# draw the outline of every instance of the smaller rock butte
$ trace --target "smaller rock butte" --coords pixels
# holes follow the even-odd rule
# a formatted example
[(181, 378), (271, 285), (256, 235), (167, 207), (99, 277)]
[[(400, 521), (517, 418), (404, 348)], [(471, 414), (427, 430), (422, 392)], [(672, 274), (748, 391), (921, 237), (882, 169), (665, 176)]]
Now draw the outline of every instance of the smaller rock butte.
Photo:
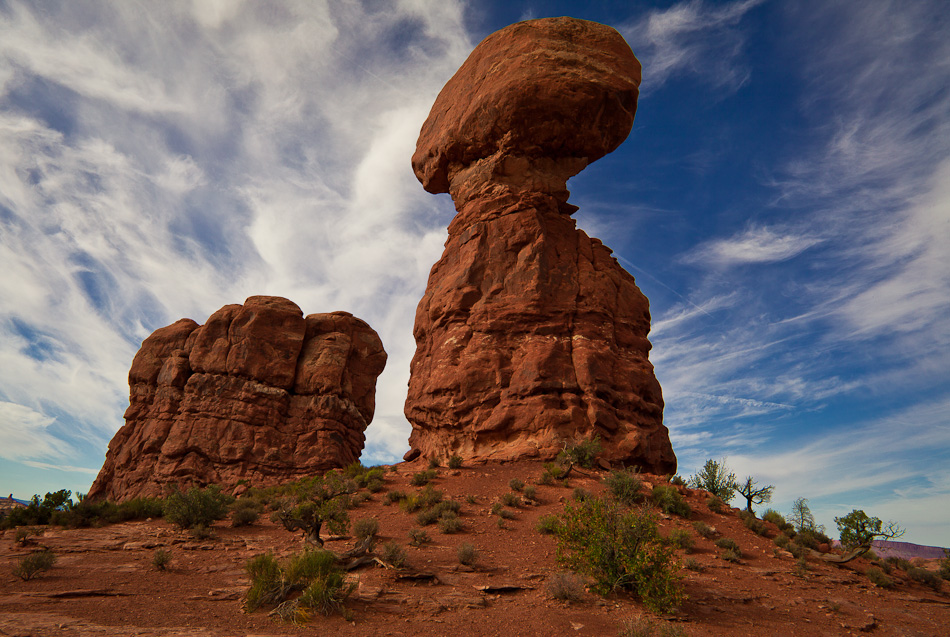
[(388, 359), (378, 335), (365, 322), (344, 311), (304, 316), (298, 305), (281, 297), (253, 296), (242, 305), (228, 305), (215, 312), (202, 327), (188, 318), (157, 330), (144, 341), (129, 371), (130, 405), (125, 414), (126, 423), (111, 440), (106, 460), (87, 497), (121, 501), (140, 496), (163, 496), (171, 489), (215, 483), (229, 490), (244, 478), (259, 486), (284, 482), (352, 463), (360, 457), (365, 438), (363, 433), (375, 411), (375, 382)]
[(517, 23), (492, 34), (480, 43), (439, 94), (420, 133), (412, 163), (416, 175), (429, 193), (450, 192), (457, 208), (441, 260), (433, 266), (424, 296), (417, 309), (414, 332), (416, 342), (405, 412), (413, 428), (407, 458), (458, 455), (475, 460), (554, 456), (568, 440), (599, 435), (605, 459), (637, 464), (654, 473), (675, 473), (676, 461), (662, 417), (663, 396), (648, 359), (650, 318), (648, 301), (608, 248), (575, 228), (566, 180), (621, 144), (632, 129), (642, 68), (622, 36), (609, 26), (570, 18), (550, 18)]

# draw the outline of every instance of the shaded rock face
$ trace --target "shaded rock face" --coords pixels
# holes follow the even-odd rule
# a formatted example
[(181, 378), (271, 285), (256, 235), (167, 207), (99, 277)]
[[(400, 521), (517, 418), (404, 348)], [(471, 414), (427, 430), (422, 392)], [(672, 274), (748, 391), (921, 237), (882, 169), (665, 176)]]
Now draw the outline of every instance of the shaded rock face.
[(610, 27), (567, 17), (519, 22), (487, 37), (441, 91), (422, 129), (412, 161), (415, 174), (430, 193), (450, 192), (457, 208), (441, 260), (432, 268), (425, 294), (417, 309), (414, 331), (416, 342), (405, 412), (412, 425), (408, 457), (458, 455), (475, 459), (550, 458), (577, 437), (600, 436), (606, 459), (636, 464), (654, 473), (675, 473), (676, 461), (662, 417), (662, 393), (648, 358), (649, 302), (603, 244), (576, 229), (565, 181), (590, 163), (616, 148), (628, 135), (635, 115), (641, 66), (622, 37)]
[(375, 407), (375, 380), (384, 368), (387, 356), (378, 335), (366, 323), (344, 311), (304, 316), (298, 306), (285, 298), (258, 296), (248, 298), (244, 305), (228, 305), (215, 312), (202, 327), (188, 318), (157, 330), (144, 341), (129, 370), (130, 405), (125, 414), (126, 423), (111, 440), (105, 463), (88, 495), (120, 501), (139, 496), (161, 496), (174, 487), (215, 484), (231, 489), (243, 478), (256, 485), (280, 483), (351, 463), (359, 459), (365, 439), (363, 432), (372, 419)]

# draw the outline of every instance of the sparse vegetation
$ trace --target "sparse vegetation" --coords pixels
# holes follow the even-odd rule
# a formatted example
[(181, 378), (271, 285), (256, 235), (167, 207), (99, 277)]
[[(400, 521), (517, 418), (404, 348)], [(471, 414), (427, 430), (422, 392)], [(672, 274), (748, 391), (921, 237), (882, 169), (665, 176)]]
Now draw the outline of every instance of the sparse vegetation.
[(445, 511), (438, 520), (438, 525), (441, 532), (447, 534), (452, 534), (461, 532), (463, 528), (463, 525), (457, 513), (450, 511)]
[(409, 529), (410, 544), (413, 546), (418, 547), (425, 545), (431, 541), (430, 537), (426, 531), (421, 529)]
[(768, 528), (762, 520), (757, 519), (751, 511), (747, 510), (743, 510), (739, 513), (744, 525), (758, 535), (763, 536), (767, 534)]
[(257, 500), (249, 498), (240, 498), (233, 503), (231, 507), (231, 523), (232, 527), (241, 527), (251, 525), (258, 521), (263, 505)]
[(557, 533), (560, 525), (560, 519), (557, 515), (551, 514), (544, 514), (538, 520), (536, 529), (542, 534), (553, 535)]
[(653, 487), (652, 496), (653, 501), (664, 513), (673, 514), (688, 518), (691, 514), (691, 509), (689, 505), (676, 488), (671, 486), (659, 484)]
[(210, 485), (202, 489), (195, 486), (184, 492), (176, 490), (167, 497), (164, 504), (164, 518), (181, 528), (194, 530), (199, 527), (210, 527), (214, 521), (222, 519), (227, 515), (229, 505), (235, 500), (232, 496), (222, 493), (218, 485)]
[(436, 478), (438, 474), (435, 469), (429, 469), (424, 471), (418, 472), (413, 475), (410, 481), (412, 486), (424, 486)]
[(688, 569), (697, 572), (702, 572), (706, 569), (699, 561), (694, 558), (689, 558), (686, 560), (685, 567)]
[(685, 632), (679, 627), (669, 623), (651, 619), (640, 616), (641, 617), (629, 618), (622, 621), (619, 631), (619, 637), (685, 637)]
[(533, 502), (537, 502), (537, 498), (536, 489), (533, 485), (525, 485), (522, 491), (523, 496), (528, 500)]
[(363, 518), (355, 522), (352, 527), (353, 533), (358, 539), (364, 539), (376, 536), (379, 530), (379, 521), (375, 518)]
[(735, 540), (728, 538), (723, 537), (715, 541), (714, 544), (718, 547), (727, 550), (731, 550), (735, 552), (741, 557), (741, 550)]
[(161, 548), (158, 548), (153, 555), (152, 564), (158, 571), (166, 571), (171, 561), (172, 555), (170, 550)]
[(448, 461), (448, 468), (453, 469), (457, 469), (461, 468), (462, 464), (462, 460), (461, 456), (457, 455), (451, 455)]
[(434, 456), (429, 458), (428, 465), (428, 470), (432, 470), (436, 469), (440, 467), (440, 460), (438, 456)]
[(698, 473), (690, 478), (689, 483), (692, 487), (704, 489), (725, 502), (729, 502), (733, 497), (737, 487), (734, 473), (729, 471), (724, 460), (718, 461), (709, 459)]
[(722, 552), (720, 557), (724, 560), (733, 563), (738, 563), (741, 558), (741, 551), (731, 549), (727, 549)]
[(618, 501), (628, 506), (632, 506), (641, 499), (642, 482), (638, 476), (628, 470), (613, 470), (604, 478), (604, 482), (609, 493)]
[(591, 439), (583, 439), (566, 445), (564, 449), (558, 456), (558, 460), (564, 463), (575, 464), (584, 468), (591, 468), (597, 456), (601, 450), (601, 446), (599, 440), (599, 436), (595, 436)]
[(807, 577), (809, 570), (806, 558), (803, 556), (797, 559), (795, 570), (792, 572), (797, 576), (803, 578)]
[(34, 552), (20, 560), (13, 571), (13, 575), (25, 581), (32, 579), (40, 573), (51, 569), (56, 560), (56, 555), (48, 549)]
[(382, 502), (386, 505), (390, 505), (394, 503), (399, 503), (406, 499), (408, 496), (405, 492), (397, 490), (393, 490), (386, 493)]
[[(251, 586), (245, 596), (245, 605), (250, 613), (263, 606), (277, 605), (276, 614), (282, 618), (295, 620), (306, 619), (306, 609), (312, 609), (327, 614), (337, 611), (345, 614), (343, 603), (355, 588), (355, 584), (346, 584), (343, 571), (337, 566), (335, 556), (329, 551), (308, 549), (281, 564), (269, 553), (254, 557), (246, 564), (246, 571), (251, 580)], [(285, 601), (291, 593), (298, 590), (302, 592), (296, 600)]]
[(694, 547), (695, 542), (691, 534), (684, 529), (672, 529), (668, 535), (667, 540), (671, 545), (684, 550), (687, 553), (691, 552)]
[(887, 589), (893, 586), (892, 580), (879, 568), (875, 566), (870, 566), (865, 572), (866, 575), (871, 582), (876, 586)]
[(585, 584), (582, 578), (575, 573), (571, 572), (557, 572), (548, 577), (545, 583), (545, 589), (548, 595), (554, 599), (562, 601), (573, 602), (577, 602), (582, 601), (585, 593)]
[(517, 493), (509, 492), (502, 495), (501, 500), (502, 504), (506, 506), (515, 507), (519, 507), (523, 504), (520, 497)]
[(509, 487), (515, 492), (521, 492), (525, 487), (524, 481), (519, 478), (512, 478), (509, 483)]
[[(404, 548), (394, 541), (390, 541), (383, 545), (380, 558), (385, 562), (398, 569), (405, 567), (408, 562), (408, 556)], [(422, 535), (425, 536), (425, 540), (416, 546), (429, 541), (428, 536), (424, 531), (420, 531)], [(411, 530), (409, 535), (412, 536)]]
[(791, 524), (786, 521), (784, 517), (778, 512), (772, 509), (767, 509), (762, 516), (762, 520), (776, 525), (780, 531), (785, 531), (793, 528)]
[(717, 533), (714, 529), (704, 522), (700, 521), (695, 521), (692, 525), (695, 531), (702, 537), (706, 539), (710, 539), (714, 537)]
[(474, 545), (470, 543), (464, 542), (457, 547), (457, 558), (460, 563), (467, 566), (471, 566), (477, 562), (479, 557), (478, 551)]
[(938, 573), (919, 567), (913, 567), (907, 572), (911, 579), (924, 584), (930, 587), (935, 591), (940, 591), (942, 586), (942, 580)]
[(673, 550), (662, 543), (659, 537), (656, 520), (649, 509), (626, 511), (613, 501), (604, 497), (594, 497), (582, 502), (565, 504), (562, 523), (558, 530), (557, 560), (569, 569), (587, 574), (594, 579), (593, 589), (604, 594), (619, 588), (635, 592), (649, 608), (660, 611), (667, 611), (679, 605), (683, 599), (678, 563), (673, 554)]
[(573, 492), (572, 497), (575, 501), (583, 501), (588, 499), (592, 497), (592, 493), (586, 489), (580, 487), (576, 487)]
[(707, 508), (714, 513), (721, 514), (725, 511), (725, 504), (722, 499), (716, 496), (712, 496), (706, 500)]

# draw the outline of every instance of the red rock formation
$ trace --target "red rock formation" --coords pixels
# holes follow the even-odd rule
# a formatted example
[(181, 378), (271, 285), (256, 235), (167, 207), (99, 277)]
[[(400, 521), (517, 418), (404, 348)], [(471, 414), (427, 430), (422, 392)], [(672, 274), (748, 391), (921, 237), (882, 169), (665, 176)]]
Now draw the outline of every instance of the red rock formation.
[(343, 311), (304, 317), (299, 307), (285, 298), (258, 296), (248, 298), (244, 305), (228, 305), (215, 312), (202, 327), (188, 318), (156, 331), (143, 342), (129, 372), (130, 402), (124, 426), (114, 435), (103, 467), (88, 495), (119, 501), (139, 496), (157, 496), (176, 486), (219, 484), (228, 489), (244, 478), (257, 485), (280, 483), (357, 461), (364, 445), (364, 431), (374, 415), (376, 378), (383, 370), (387, 356), (376, 333), (364, 322)]
[(675, 473), (676, 461), (662, 417), (662, 394), (648, 358), (650, 317), (647, 299), (605, 246), (576, 229), (565, 180), (619, 145), (630, 132), (636, 108), (641, 66), (621, 36), (609, 27), (568, 17), (519, 22), (489, 36), (478, 46), (438, 96), (418, 140), (412, 168), (428, 192), (450, 192), (457, 209), (442, 258), (431, 271), (425, 295), (417, 309), (414, 332), (416, 342), (405, 412), (413, 427), (407, 457), (459, 455), (470, 458), (553, 457), (567, 440), (600, 435), (606, 459), (636, 464), (653, 473)]

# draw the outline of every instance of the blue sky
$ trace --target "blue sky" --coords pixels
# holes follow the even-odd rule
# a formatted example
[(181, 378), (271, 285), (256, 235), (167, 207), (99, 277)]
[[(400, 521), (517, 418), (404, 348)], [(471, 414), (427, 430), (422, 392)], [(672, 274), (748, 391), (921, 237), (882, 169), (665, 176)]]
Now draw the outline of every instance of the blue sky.
[(519, 19), (569, 14), (610, 24), (623, 33), (644, 66), (638, 117), (626, 144), (570, 181), (579, 227), (606, 241), (652, 302), (654, 362), (667, 402), (665, 416), (683, 474), (692, 474), (709, 458), (725, 458), (732, 469), (776, 486), (774, 506), (785, 513), (797, 496), (807, 497), (820, 522), (834, 529), (833, 518), (856, 508), (905, 525), (907, 541), (950, 546), (950, 41), (950, 9), (945, 2), (710, 1), (662, 2), (454, 2), (446, 0), (272, 3), (213, 0), (149, 3), (0, 1), (0, 491), (23, 497), (59, 488), (87, 491), (127, 405), (127, 370), (142, 338), (183, 316), (202, 322), (216, 309), (258, 293), (287, 296), (308, 313), (347, 309), (377, 329), (391, 357), (377, 386), (377, 416), (367, 433), (366, 463), (393, 461), (406, 451), (409, 426), (402, 414), (412, 351), (411, 323), (431, 265), (439, 258), (453, 208), (448, 197), (425, 194), (408, 165), (418, 131), (436, 94), (480, 39)]

